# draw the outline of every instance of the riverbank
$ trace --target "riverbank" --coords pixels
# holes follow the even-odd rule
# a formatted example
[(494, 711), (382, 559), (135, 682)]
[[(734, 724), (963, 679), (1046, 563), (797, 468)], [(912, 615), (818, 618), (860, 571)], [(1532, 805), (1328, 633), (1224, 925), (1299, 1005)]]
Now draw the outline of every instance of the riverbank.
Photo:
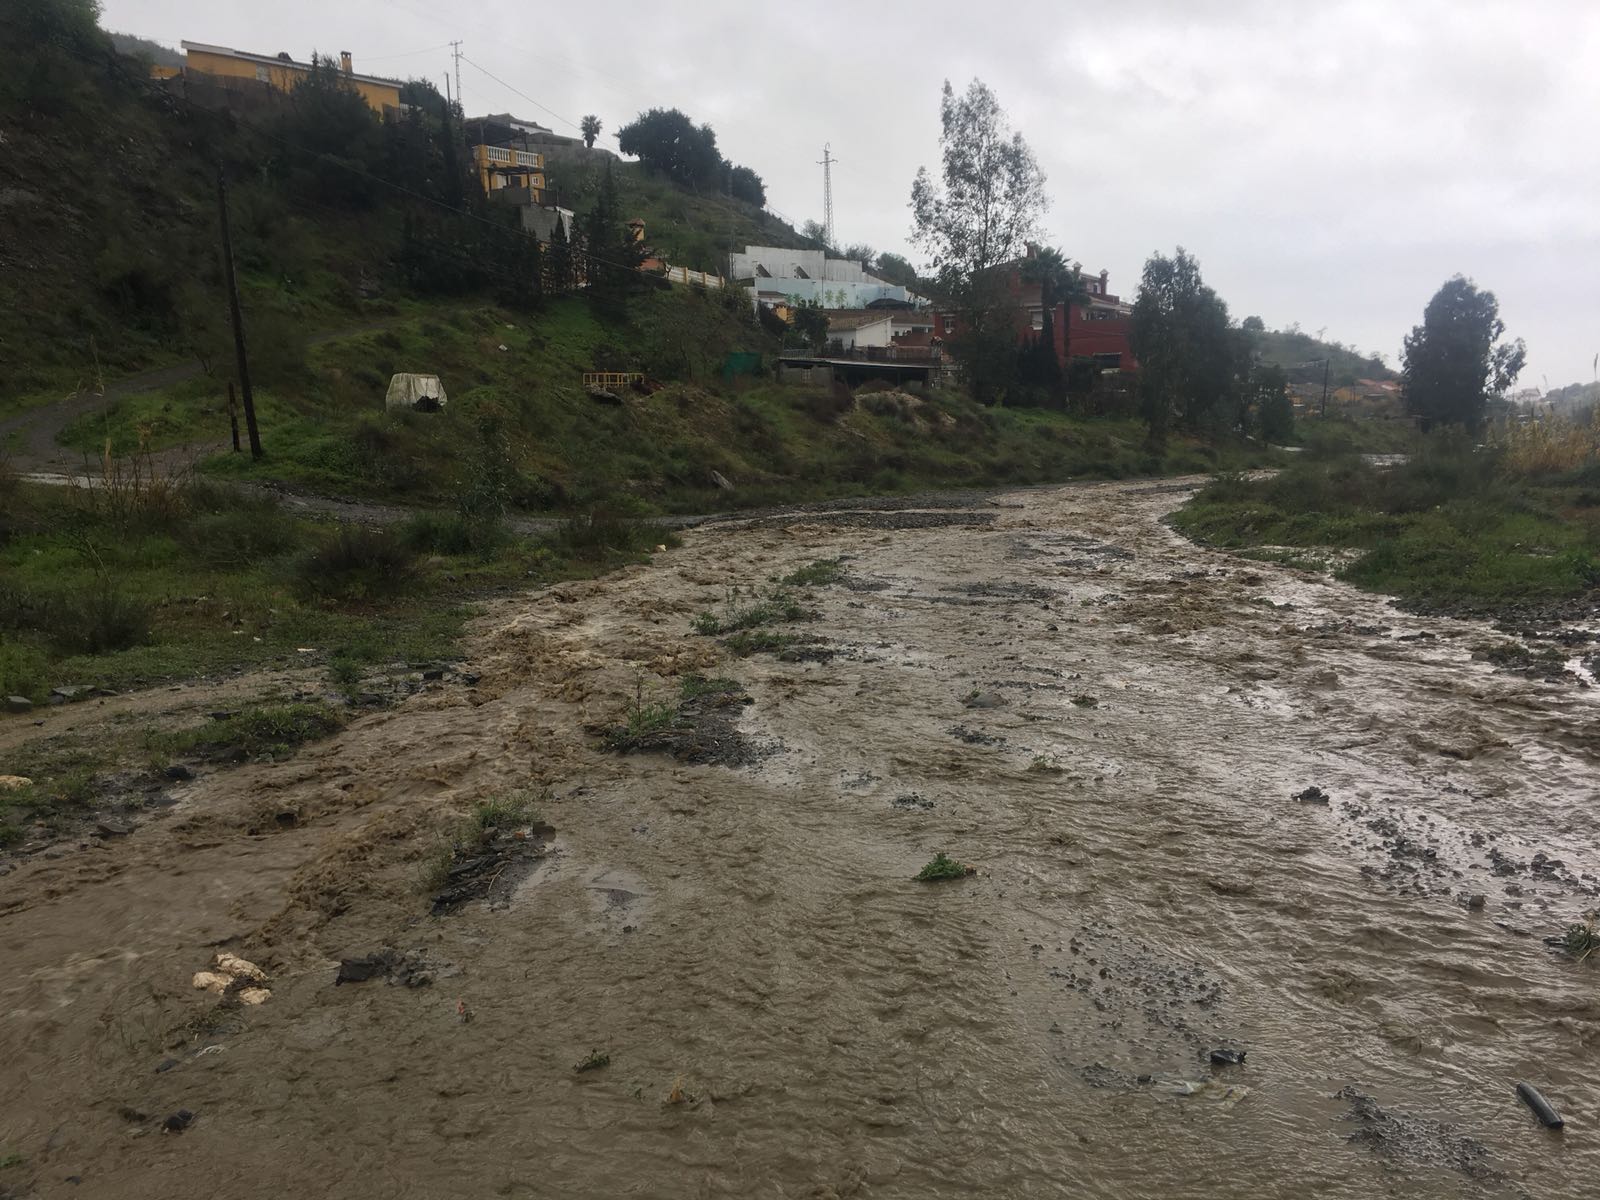
[[(462, 671), (280, 763), (256, 763), (172, 787), (173, 805), (130, 835), (20, 862), (6, 878), (3, 1052), (20, 1083), (0, 1104), (16, 1187), (74, 1176), (110, 1195), (155, 1196), (198, 1174), (249, 1198), (294, 1189), (386, 1196), (399, 1176), (426, 1193), (693, 1194), (1237, 1195), (1241, 1179), (1279, 1196), (1587, 1195), (1600, 1155), (1580, 1133), (1599, 1111), (1592, 971), (1542, 944), (1593, 904), (1599, 862), (1574, 804), (1600, 784), (1588, 693), (1496, 672), (1470, 655), (1484, 624), (1403, 613), (1343, 583), (1197, 548), (1160, 524), (1183, 495), (1167, 483), (1099, 485), (998, 496), (992, 504), (820, 512), (696, 530), (650, 565), (492, 602), (472, 627)], [(607, 732), (658, 706), (693, 721), (719, 698), (749, 753), (734, 767), (608, 749)], [(781, 587), (797, 604), (752, 627), (805, 639), (810, 655), (738, 651), (698, 615), (729, 625)], [(222, 949), (260, 965), (271, 995), (257, 1007), (190, 986)], [(438, 909), (432, 864), (477, 843), (494, 866), (476, 897)], [(461, 819), (515, 795), (518, 826), (483, 843), (462, 840)], [(1535, 1082), (1570, 1121), (1559, 1149), (1515, 1098), (1520, 1081)], [(387, 949), (391, 978), (334, 985), (341, 964)], [(912, 878), (939, 852), (978, 869), (973, 877), (926, 884)], [(1245, 1050), (1243, 1065), (1211, 1065), (1215, 1049)], [(193, 1117), (180, 1134), (158, 1132), (179, 1111)]]

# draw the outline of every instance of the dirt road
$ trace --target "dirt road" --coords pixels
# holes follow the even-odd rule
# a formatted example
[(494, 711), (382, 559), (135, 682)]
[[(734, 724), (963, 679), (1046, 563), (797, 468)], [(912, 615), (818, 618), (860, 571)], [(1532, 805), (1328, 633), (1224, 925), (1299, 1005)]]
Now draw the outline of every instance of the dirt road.
[[(1491, 670), (1468, 655), (1483, 626), (1403, 615), (1346, 587), (1191, 547), (1158, 521), (1183, 495), (1166, 485), (1116, 484), (1030, 492), (954, 509), (834, 511), (698, 530), (653, 565), (499, 604), (483, 621), (471, 657), (476, 687), (442, 685), (278, 766), (250, 766), (175, 790), (180, 804), (133, 835), (26, 861), (0, 879), (0, 1157), (0, 1187), (25, 1196), (762, 1197), (1585, 1197), (1600, 1177), (1600, 976), (1541, 942), (1596, 903), (1594, 694)], [(604, 753), (597, 734), (636, 698), (671, 697), (685, 672), (732, 676), (748, 690), (738, 768)], [(733, 660), (689, 624), (728, 592), (842, 553), (849, 577), (814, 594), (831, 661)], [(546, 854), (513, 864), (482, 899), (435, 917), (417, 879), (446, 824), (484, 797), (528, 787), (554, 833)], [(189, 982), (222, 949), (265, 967), (272, 995), (258, 1007), (223, 1004)], [(338, 960), (389, 946), (432, 981), (334, 983)], [(1564, 1135), (1540, 1129), (1513, 1089), (1534, 1083), (1568, 1118)], [(939, 850), (978, 867), (974, 877), (930, 886), (910, 879)], [(1245, 1051), (1242, 1065), (1212, 1065), (1212, 1050)], [(610, 1065), (574, 1071), (593, 1050)]]

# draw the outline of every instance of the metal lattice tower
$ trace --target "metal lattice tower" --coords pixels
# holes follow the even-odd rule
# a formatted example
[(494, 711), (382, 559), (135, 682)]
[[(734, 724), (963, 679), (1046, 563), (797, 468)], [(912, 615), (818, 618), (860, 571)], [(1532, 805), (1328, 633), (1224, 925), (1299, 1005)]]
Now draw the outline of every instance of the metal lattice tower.
[(457, 40), (450, 43), (453, 52), (455, 84), (456, 91), (455, 102), (460, 107), (464, 116), (465, 114), (464, 104), (462, 100), (460, 66), (462, 41)]
[(824, 241), (829, 246), (834, 245), (834, 211), (831, 181), (831, 165), (838, 161), (831, 156), (831, 143), (827, 143), (824, 150), (824, 159), (818, 161), (824, 168)]

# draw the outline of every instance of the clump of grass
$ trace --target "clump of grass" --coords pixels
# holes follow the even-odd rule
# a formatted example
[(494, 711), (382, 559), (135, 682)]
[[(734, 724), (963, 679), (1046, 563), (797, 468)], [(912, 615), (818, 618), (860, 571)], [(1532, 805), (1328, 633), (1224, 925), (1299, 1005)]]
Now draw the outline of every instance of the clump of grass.
[(333, 535), (301, 557), (295, 567), (294, 580), (301, 593), (313, 599), (355, 601), (380, 599), (404, 592), (417, 582), (418, 572), (415, 554), (392, 531), (354, 526), (341, 526)]
[(609, 508), (597, 507), (587, 514), (572, 518), (560, 526), (555, 537), (556, 546), (581, 561), (600, 562), (649, 552), (658, 546), (677, 547), (682, 541), (675, 533), (656, 522), (628, 518)]
[(959, 879), (976, 874), (976, 868), (950, 858), (941, 851), (921, 869), (914, 878), (916, 881), (931, 882)]
[(509, 532), (503, 521), (490, 516), (473, 516), (461, 513), (418, 512), (397, 527), (397, 537), (406, 547), (416, 552), (461, 556), (474, 555), (490, 560), (504, 548), (509, 539)]
[(697, 674), (684, 675), (680, 682), (680, 699), (686, 702), (708, 695), (723, 694), (742, 690), (736, 681), (723, 677), (706, 678)]
[(845, 573), (841, 558), (819, 559), (784, 576), (781, 581), (785, 586), (826, 586), (838, 583), (844, 578)]
[(25, 1161), (24, 1156), (19, 1152), (11, 1151), (0, 1154), (0, 1169), (7, 1169), (22, 1165)]
[(450, 881), (452, 870), (460, 860), (475, 857), (498, 838), (540, 823), (535, 807), (540, 797), (530, 790), (519, 789), (478, 802), (423, 854), (419, 871), (419, 881), (423, 892), (438, 892)]
[(208, 725), (173, 733), (152, 734), (146, 740), (146, 750), (152, 763), (196, 753), (227, 759), (243, 760), (266, 756), (283, 758), (301, 745), (336, 732), (345, 724), (346, 716), (342, 711), (327, 704), (312, 702), (252, 706)]
[(574, 1065), (574, 1072), (580, 1074), (609, 1066), (611, 1059), (609, 1053), (596, 1050), (592, 1050), (586, 1057)]
[(693, 626), (696, 632), (708, 636), (726, 635), (757, 628), (765, 625), (814, 619), (818, 613), (809, 609), (792, 593), (783, 589), (775, 589), (742, 605), (731, 594), (722, 616), (704, 611), (695, 618)]
[(1584, 920), (1568, 926), (1562, 937), (1563, 948), (1573, 957), (1580, 962), (1587, 960), (1600, 946), (1600, 911), (1587, 913)]
[(781, 654), (809, 641), (801, 635), (762, 630), (740, 632), (728, 638), (724, 643), (728, 650), (737, 657), (744, 658), (760, 653)]

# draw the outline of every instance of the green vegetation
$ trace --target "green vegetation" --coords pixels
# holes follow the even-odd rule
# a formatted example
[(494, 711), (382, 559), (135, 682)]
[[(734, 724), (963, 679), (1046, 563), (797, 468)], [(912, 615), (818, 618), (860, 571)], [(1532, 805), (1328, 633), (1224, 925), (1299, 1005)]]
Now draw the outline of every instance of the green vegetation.
[(1378, 355), (1363, 355), (1356, 349), (1337, 341), (1328, 341), (1303, 331), (1296, 325), (1284, 329), (1267, 330), (1259, 318), (1246, 317), (1240, 326), (1250, 337), (1256, 356), (1263, 364), (1287, 370), (1314, 362), (1318, 364), (1315, 369), (1305, 368), (1295, 377), (1320, 385), (1323, 381), (1322, 360), (1328, 363), (1327, 382), (1330, 390), (1356, 385), (1362, 379), (1390, 380), (1397, 376)]
[(1404, 402), (1408, 412), (1426, 421), (1461, 425), (1474, 431), (1481, 427), (1490, 397), (1504, 394), (1521, 372), (1527, 353), (1521, 340), (1495, 345), (1505, 331), (1495, 295), (1459, 275), (1444, 283), (1426, 307), (1422, 324), (1414, 327), (1404, 342)]
[(524, 789), (490, 797), (475, 804), (471, 810), (453, 823), (449, 829), (422, 857), (418, 880), (422, 890), (436, 893), (450, 881), (452, 870), (459, 861), (475, 858), (498, 839), (515, 835), (518, 830), (540, 824), (536, 805), (543, 797), (529, 790)]
[(1589, 958), (1600, 946), (1600, 917), (1600, 913), (1588, 913), (1583, 920), (1567, 927), (1562, 936), (1562, 947), (1572, 956), (1581, 962)]
[(1563, 472), (1531, 475), (1516, 470), (1516, 453), (1495, 445), (1479, 449), (1460, 436), (1446, 432), (1425, 438), (1409, 462), (1385, 470), (1348, 453), (1308, 457), (1269, 479), (1252, 480), (1236, 475), (1219, 476), (1173, 519), (1178, 528), (1198, 540), (1233, 548), (1340, 548), (1359, 552), (1337, 574), (1361, 586), (1397, 595), (1410, 604), (1489, 613), (1510, 604), (1558, 600), (1582, 593), (1600, 583), (1600, 500), (1594, 463)]
[(731, 679), (724, 677), (715, 677), (709, 678), (696, 674), (684, 675), (680, 682), (680, 698), (685, 702), (694, 700), (702, 696), (727, 694), (742, 691), (741, 685)]
[(173, 733), (151, 734), (145, 744), (152, 762), (166, 763), (185, 756), (197, 755), (227, 761), (244, 761), (262, 757), (283, 758), (305, 743), (341, 730), (348, 719), (345, 711), (322, 703), (289, 703), (252, 706), (202, 726)]
[(609, 1052), (602, 1052), (598, 1050), (592, 1050), (589, 1054), (574, 1066), (575, 1073), (583, 1073), (609, 1066), (611, 1059)]
[(914, 877), (916, 881), (933, 882), (965, 878), (976, 873), (976, 868), (949, 858), (943, 852), (939, 852)]
[(18, 1152), (11, 1151), (0, 1154), (0, 1169), (6, 1169), (22, 1165), (25, 1161), (24, 1156)]
[(781, 583), (787, 586), (803, 587), (810, 586), (828, 586), (839, 583), (845, 576), (842, 558), (818, 559), (784, 576)]
[(782, 589), (774, 589), (753, 598), (749, 603), (741, 604), (736, 594), (730, 594), (722, 616), (709, 612), (701, 612), (692, 623), (695, 632), (708, 636), (730, 634), (780, 622), (791, 622), (814, 619), (817, 615), (815, 611), (808, 609), (794, 594)]

